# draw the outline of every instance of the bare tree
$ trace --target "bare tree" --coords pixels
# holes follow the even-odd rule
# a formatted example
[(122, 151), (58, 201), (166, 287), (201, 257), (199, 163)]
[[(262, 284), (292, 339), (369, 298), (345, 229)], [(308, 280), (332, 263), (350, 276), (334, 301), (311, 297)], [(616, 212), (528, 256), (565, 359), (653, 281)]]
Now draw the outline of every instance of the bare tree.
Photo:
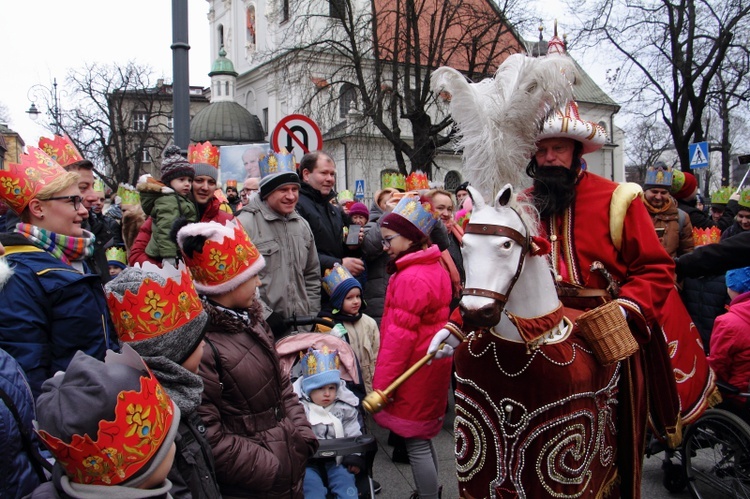
[(450, 116), (438, 114), (434, 109), (435, 97), (428, 86), (432, 70), (444, 65), (454, 66), (473, 79), (481, 79), (492, 74), (507, 55), (523, 50), (520, 38), (508, 21), (510, 15), (522, 20), (520, 1), (508, 0), (499, 4), (492, 0), (455, 0), (447, 3), (430, 0), (371, 0), (367, 2), (352, 0), (331, 0), (327, 2), (309, 2), (306, 13), (296, 16), (288, 32), (294, 34), (294, 43), (285, 48), (286, 61), (292, 61), (300, 73), (287, 75), (294, 81), (313, 81), (310, 92), (302, 97), (301, 110), (318, 116), (322, 123), (333, 123), (332, 134), (381, 134), (391, 144), (398, 168), (404, 174), (419, 169), (431, 176), (433, 161), (439, 148), (451, 142), (451, 122)]
[(622, 69), (612, 76), (612, 81), (627, 106), (632, 110), (638, 108), (644, 117), (659, 116), (669, 128), (682, 168), (689, 169), (688, 144), (705, 140), (704, 112), (716, 90), (716, 82), (720, 74), (746, 45), (750, 36), (750, 3), (743, 0), (597, 0), (579, 5), (579, 18), (584, 19), (581, 35), (589, 46), (610, 46)]
[[(130, 62), (122, 66), (115, 64), (110, 65), (92, 64), (69, 72), (66, 82), (68, 91), (72, 93), (77, 106), (67, 109), (61, 120), (64, 128), (85, 156), (96, 164), (103, 164), (107, 171), (97, 171), (111, 188), (116, 189), (118, 183), (125, 182), (134, 184), (143, 170), (143, 151), (150, 149), (162, 151), (171, 138), (171, 131), (168, 126), (168, 118), (171, 114), (171, 95), (153, 81), (151, 68)], [(133, 119), (137, 113), (142, 121)]]
[(653, 118), (640, 118), (630, 121), (625, 127), (628, 145), (625, 150), (626, 160), (626, 168), (629, 173), (628, 180), (642, 184), (645, 178), (647, 168), (655, 164), (665, 152), (673, 148), (669, 129), (661, 122)]

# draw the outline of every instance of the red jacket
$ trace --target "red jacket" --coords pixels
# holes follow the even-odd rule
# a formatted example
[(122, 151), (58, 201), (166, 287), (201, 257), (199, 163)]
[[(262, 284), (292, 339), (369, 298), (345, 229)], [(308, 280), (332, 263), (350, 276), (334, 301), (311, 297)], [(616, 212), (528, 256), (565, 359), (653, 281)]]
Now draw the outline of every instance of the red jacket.
[[(139, 232), (131, 247), (128, 262), (130, 266), (148, 261), (157, 265), (161, 265), (161, 262), (150, 257), (146, 253), (146, 247), (151, 238), (152, 230), (152, 219), (149, 217), (140, 228)], [(234, 218), (232, 214), (221, 209), (221, 202), (218, 198), (212, 197), (202, 214), (199, 221), (204, 222), (217, 221), (215, 222), (223, 223)]]
[[(425, 355), (434, 334), (443, 327), (448, 318), (451, 298), (451, 279), (440, 263), (440, 250), (434, 245), (427, 249), (401, 257), (397, 262), (397, 272), (391, 276), (387, 290), (381, 326), (381, 341), (373, 379), (373, 388), (383, 390), (415, 363)], [(393, 400), (382, 412), (375, 414), (374, 418), (378, 424), (408, 438), (431, 439), (440, 431), (445, 413), (452, 364), (450, 359), (441, 359), (424, 366), (402, 384), (391, 396)]]
[(728, 313), (718, 316), (715, 320), (710, 342), (710, 351), (709, 362), (719, 378), (738, 388), (743, 391), (747, 391), (750, 380), (750, 292), (746, 292), (732, 299)]

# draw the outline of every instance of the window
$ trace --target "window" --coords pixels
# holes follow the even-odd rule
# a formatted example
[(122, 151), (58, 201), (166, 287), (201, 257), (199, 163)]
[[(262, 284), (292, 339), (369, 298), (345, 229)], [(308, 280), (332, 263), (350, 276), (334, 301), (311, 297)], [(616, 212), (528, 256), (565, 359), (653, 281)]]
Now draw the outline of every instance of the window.
[(454, 170), (450, 170), (445, 176), (444, 181), (444, 189), (450, 192), (454, 192), (457, 187), (462, 183), (462, 181), (460, 173)]
[(167, 118), (167, 126), (169, 130), (173, 130), (174, 128), (174, 117), (171, 115), (170, 114)]
[(267, 135), (268, 131), (269, 111), (268, 108), (263, 108), (262, 113), (262, 126), (265, 133), (266, 133)]
[(151, 157), (148, 148), (144, 147), (141, 151), (141, 162), (144, 163), (151, 163)]
[(224, 30), (223, 25), (219, 24), (217, 28), (217, 33), (219, 41), (219, 47), (224, 47)]
[(355, 109), (357, 106), (357, 89), (352, 83), (343, 83), (340, 92), (339, 103), (340, 117), (345, 119), (353, 105)]
[(256, 43), (256, 10), (254, 5), (250, 5), (246, 11), (246, 39), (248, 46), (252, 45), (253, 47)]
[(290, 18), (290, 9), (289, 0), (282, 0), (282, 22), (287, 22)]
[(146, 131), (147, 126), (148, 116), (146, 112), (140, 111), (135, 111), (133, 114), (133, 130), (139, 132)]
[(346, 13), (346, 0), (329, 0), (329, 17), (340, 19), (344, 20)]

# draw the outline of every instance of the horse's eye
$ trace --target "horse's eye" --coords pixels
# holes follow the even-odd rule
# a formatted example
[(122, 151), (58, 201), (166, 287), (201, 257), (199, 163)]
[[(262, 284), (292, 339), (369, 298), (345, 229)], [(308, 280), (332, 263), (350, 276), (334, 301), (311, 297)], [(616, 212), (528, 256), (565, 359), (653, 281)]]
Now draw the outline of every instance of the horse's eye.
[(512, 245), (513, 244), (509, 241), (505, 241), (502, 246), (503, 246), (504, 249), (510, 249)]

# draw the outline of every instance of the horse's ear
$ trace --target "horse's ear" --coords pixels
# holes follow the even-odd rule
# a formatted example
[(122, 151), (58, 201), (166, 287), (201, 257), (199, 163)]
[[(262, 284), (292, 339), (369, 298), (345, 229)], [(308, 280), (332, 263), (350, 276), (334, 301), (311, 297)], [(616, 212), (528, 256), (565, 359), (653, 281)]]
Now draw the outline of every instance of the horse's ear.
[(480, 192), (472, 186), (468, 186), (467, 188), (471, 196), (474, 207), (474, 211), (478, 211), (484, 208), (486, 204), (484, 199)]
[(513, 194), (513, 189), (510, 184), (506, 184), (498, 193), (495, 199), (495, 206), (507, 206), (512, 198)]

